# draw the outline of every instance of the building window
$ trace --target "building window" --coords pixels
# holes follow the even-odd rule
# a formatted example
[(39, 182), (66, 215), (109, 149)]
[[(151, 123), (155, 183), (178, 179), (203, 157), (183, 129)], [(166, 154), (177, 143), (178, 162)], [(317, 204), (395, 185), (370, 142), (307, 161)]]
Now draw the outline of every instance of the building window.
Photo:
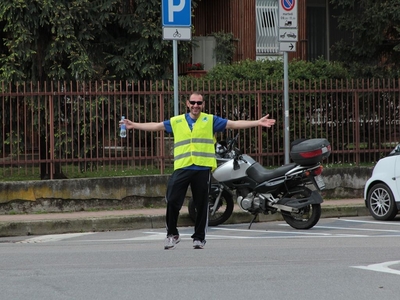
[(278, 28), (278, 0), (256, 0), (256, 22), (257, 32), (256, 49), (257, 55), (271, 53), (279, 53)]

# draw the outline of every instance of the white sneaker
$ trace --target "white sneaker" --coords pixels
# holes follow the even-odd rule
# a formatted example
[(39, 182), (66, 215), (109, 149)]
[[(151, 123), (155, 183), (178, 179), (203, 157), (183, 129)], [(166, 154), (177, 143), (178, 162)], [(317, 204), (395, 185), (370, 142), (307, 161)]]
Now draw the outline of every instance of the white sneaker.
[(164, 249), (166, 250), (170, 249), (174, 249), (176, 246), (180, 241), (181, 240), (179, 235), (170, 235), (166, 237), (164, 245)]
[(193, 244), (194, 249), (203, 249), (206, 243), (206, 241), (205, 240), (201, 241), (199, 240), (195, 240), (194, 239)]

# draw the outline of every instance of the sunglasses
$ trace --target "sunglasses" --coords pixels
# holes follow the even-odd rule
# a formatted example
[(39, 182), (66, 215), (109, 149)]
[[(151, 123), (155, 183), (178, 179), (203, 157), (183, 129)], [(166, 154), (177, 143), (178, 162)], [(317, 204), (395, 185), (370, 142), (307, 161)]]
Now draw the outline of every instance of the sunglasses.
[(199, 105), (199, 106), (203, 104), (203, 101), (190, 101), (188, 102), (192, 105), (196, 105), (195, 104)]

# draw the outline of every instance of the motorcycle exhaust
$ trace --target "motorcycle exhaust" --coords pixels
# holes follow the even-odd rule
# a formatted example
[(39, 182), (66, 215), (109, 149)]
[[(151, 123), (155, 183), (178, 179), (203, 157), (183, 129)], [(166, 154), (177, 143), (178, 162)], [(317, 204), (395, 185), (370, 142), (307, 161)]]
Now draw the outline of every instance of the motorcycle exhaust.
[(309, 205), (315, 204), (319, 204), (323, 202), (323, 199), (320, 194), (316, 191), (312, 191), (310, 197), (306, 198), (297, 199), (293, 198), (283, 198), (279, 200), (276, 204), (272, 205), (274, 207), (284, 211), (290, 211), (290, 212), (299, 210)]

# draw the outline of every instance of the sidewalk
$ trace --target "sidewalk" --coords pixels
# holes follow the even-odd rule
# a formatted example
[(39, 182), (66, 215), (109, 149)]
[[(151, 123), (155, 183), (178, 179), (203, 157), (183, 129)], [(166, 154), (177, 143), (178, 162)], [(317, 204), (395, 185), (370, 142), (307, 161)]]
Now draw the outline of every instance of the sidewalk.
[[(0, 237), (11, 236), (36, 235), (55, 234), (78, 232), (99, 231), (127, 230), (151, 228), (165, 228), (165, 208), (145, 208), (143, 209), (121, 210), (95, 211), (85, 211), (62, 213), (34, 214), (6, 215), (0, 215)], [(356, 199), (325, 200), (322, 204), (322, 214), (321, 218), (334, 217), (359, 216), (369, 215), (363, 199)], [(226, 223), (247, 223), (252, 219), (252, 215), (243, 211), (236, 205), (234, 213)], [(189, 216), (187, 207), (182, 207), (180, 218), (178, 224), (180, 226), (194, 226)], [(281, 220), (281, 215), (278, 213), (273, 215), (259, 215), (259, 222), (266, 222), (270, 221)]]

